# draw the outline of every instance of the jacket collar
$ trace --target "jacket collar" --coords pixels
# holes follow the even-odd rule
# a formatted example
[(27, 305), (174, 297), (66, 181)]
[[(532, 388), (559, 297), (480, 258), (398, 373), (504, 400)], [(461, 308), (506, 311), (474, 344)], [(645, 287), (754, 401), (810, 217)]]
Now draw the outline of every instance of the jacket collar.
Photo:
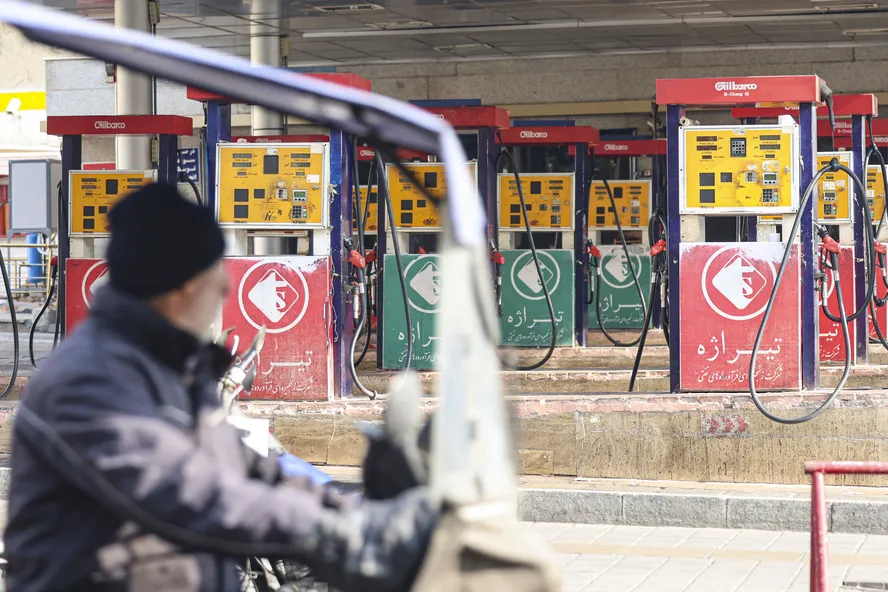
[(91, 309), (91, 316), (99, 323), (111, 329), (142, 348), (158, 360), (180, 373), (184, 373), (190, 360), (202, 348), (199, 340), (194, 336), (174, 326), (145, 302), (106, 285), (95, 294)]

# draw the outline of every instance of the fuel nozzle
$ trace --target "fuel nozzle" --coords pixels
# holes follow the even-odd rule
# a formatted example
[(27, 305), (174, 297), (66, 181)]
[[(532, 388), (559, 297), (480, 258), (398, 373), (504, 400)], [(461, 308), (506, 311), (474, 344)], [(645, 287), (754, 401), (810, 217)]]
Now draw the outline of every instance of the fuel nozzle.
[(589, 257), (589, 268), (598, 268), (601, 260), (602, 254), (599, 248), (595, 246), (591, 240), (586, 240), (586, 247), (587, 253)]
[(343, 243), (350, 253), (348, 259), (350, 264), (357, 268), (362, 269), (366, 268), (366, 260), (355, 248), (354, 241), (350, 238), (344, 238)]
[(874, 247), (877, 257), (877, 265), (881, 268), (883, 280), (886, 285), (888, 285), (888, 265), (886, 265), (886, 254), (888, 254), (888, 247), (878, 241), (874, 241)]
[(667, 245), (665, 239), (661, 239), (651, 247), (649, 253), (652, 258), (662, 253), (666, 250)]

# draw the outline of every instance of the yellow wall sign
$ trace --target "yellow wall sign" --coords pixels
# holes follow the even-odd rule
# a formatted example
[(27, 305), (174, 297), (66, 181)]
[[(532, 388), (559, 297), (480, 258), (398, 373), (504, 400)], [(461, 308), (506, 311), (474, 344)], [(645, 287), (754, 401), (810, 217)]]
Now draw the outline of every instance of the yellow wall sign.
[[(364, 234), (376, 234), (378, 227), (378, 193), (375, 185), (370, 193), (370, 199), (369, 208), (367, 201), (368, 188), (365, 186), (360, 186), (360, 200), (361, 216), (366, 218), (364, 222)], [(356, 233), (358, 229), (357, 224), (357, 219), (353, 219), (353, 231)]]
[(694, 126), (682, 128), (680, 138), (680, 193), (681, 213), (708, 214), (792, 213), (798, 208), (799, 154), (798, 125), (782, 126)]
[(884, 179), (880, 165), (871, 165), (867, 167), (867, 177), (866, 181), (867, 195), (867, 200), (869, 205), (873, 223), (878, 226), (885, 208), (885, 192)]
[[(521, 185), (530, 225), (534, 230), (547, 231), (568, 231), (573, 229), (574, 175), (561, 173), (549, 174), (531, 174), (521, 175)], [(518, 187), (513, 173), (500, 173), (498, 177), (498, 192), (499, 226), (501, 231), (525, 231), (525, 224)]]
[[(608, 180), (613, 195), (621, 226), (625, 228), (646, 228), (650, 217), (651, 181), (630, 181)], [(593, 181), (590, 188), (590, 194), (588, 220), (589, 229), (601, 230), (618, 228), (606, 186), (602, 181)]]
[[(435, 204), (426, 198), (407, 176), (403, 175), (394, 164), (387, 164), (387, 176), (394, 217), (394, 222), (399, 229), (409, 229), (413, 231), (440, 231), (439, 211)], [(413, 174), (432, 197), (445, 200), (447, 192), (447, 181), (445, 177), (445, 169), (443, 163), (421, 163), (402, 163), (405, 168)], [(475, 162), (468, 163), (472, 178), (477, 180), (477, 167)]]
[(116, 171), (70, 171), (70, 182), (69, 207), (70, 214), (69, 229), (70, 235), (100, 235), (109, 233), (107, 214), (114, 205), (124, 196), (140, 188), (153, 182), (155, 173), (151, 171)]
[(259, 229), (266, 228), (322, 228), (328, 226), (328, 196), (329, 178), (328, 159), (329, 145), (325, 143), (283, 144), (220, 144), (217, 148), (218, 175), (217, 180), (217, 216), (221, 225)]

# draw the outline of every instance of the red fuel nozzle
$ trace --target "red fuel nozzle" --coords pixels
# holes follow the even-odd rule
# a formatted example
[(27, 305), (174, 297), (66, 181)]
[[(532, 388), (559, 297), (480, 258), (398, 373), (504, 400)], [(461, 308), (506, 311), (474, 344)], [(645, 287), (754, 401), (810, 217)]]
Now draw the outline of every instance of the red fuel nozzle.
[(661, 239), (652, 246), (649, 252), (651, 257), (658, 255), (665, 251), (667, 246), (665, 239)]
[(367, 252), (364, 258), (366, 263), (369, 264), (377, 260), (377, 255), (375, 250), (372, 250)]
[(494, 251), (491, 255), (491, 260), (497, 265), (505, 265), (505, 257), (499, 251)]
[(884, 255), (888, 254), (888, 246), (887, 246), (883, 244), (878, 241), (874, 241), (874, 246), (876, 253), (878, 253)]
[(840, 253), (841, 248), (838, 242), (830, 236), (826, 236), (822, 238), (822, 246), (827, 250), (831, 252), (836, 254)]
[(590, 256), (595, 258), (600, 259), (602, 255), (600, 250), (595, 245), (591, 244), (587, 244), (587, 252)]
[(418, 254), (424, 255), (428, 254), (428, 251), (421, 246), (419, 246), (417, 250)]
[(366, 261), (364, 257), (356, 250), (352, 249), (349, 253), (349, 262), (354, 266), (363, 269), (366, 267)]
[(51, 267), (57, 267), (58, 265), (58, 256), (53, 256), (50, 263)]

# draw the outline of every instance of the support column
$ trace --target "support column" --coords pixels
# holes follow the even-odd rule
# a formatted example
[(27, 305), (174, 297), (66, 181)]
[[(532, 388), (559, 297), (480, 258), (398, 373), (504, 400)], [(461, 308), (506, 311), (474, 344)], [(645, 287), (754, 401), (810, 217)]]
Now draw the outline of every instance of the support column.
[[(281, 8), (280, 0), (252, 0), (250, 35), (251, 35), (251, 61), (254, 66), (264, 66), (281, 67), (282, 63), (280, 39), (279, 32)], [(251, 109), (251, 135), (278, 136), (285, 133), (283, 115), (254, 105)], [(278, 237), (257, 237), (253, 240), (253, 254), (258, 255), (270, 255), (285, 254), (286, 240)]]
[[(150, 115), (152, 111), (152, 80), (150, 76), (139, 74), (119, 66), (116, 69), (116, 115)], [(152, 169), (151, 148), (151, 136), (116, 136), (116, 165), (118, 170), (148, 170)], [(114, 6), (116, 27), (136, 30), (146, 32), (150, 30), (148, 6), (146, 0), (115, 0)]]
[[(855, 255), (855, 310), (861, 303), (866, 301), (867, 291), (867, 282), (866, 271), (868, 263), (864, 246), (866, 220), (862, 212), (857, 212), (853, 207), (850, 213), (852, 217)], [(855, 115), (852, 119), (852, 149), (851, 168), (862, 181), (866, 184), (865, 157), (866, 136), (863, 116)], [(868, 365), (869, 338), (869, 314), (865, 312), (856, 319), (856, 364)], [(867, 195), (860, 195), (855, 183), (851, 182), (849, 188), (853, 193), (855, 202), (863, 207), (868, 207)], [(870, 273), (876, 273), (875, 269)]]
[(667, 110), (667, 232), (668, 274), (669, 279), (668, 292), (669, 319), (673, 324), (669, 333), (670, 371), (670, 392), (676, 393), (680, 391), (681, 351), (681, 336), (679, 328), (680, 310), (679, 303), (680, 286), (679, 263), (681, 234), (679, 171), (679, 145), (680, 123), (684, 110), (681, 105), (668, 105)]
[(575, 175), (574, 214), (575, 296), (575, 338), (579, 347), (586, 347), (589, 321), (587, 300), (588, 287), (591, 277), (587, 275), (589, 258), (586, 248), (586, 243), (588, 232), (589, 190), (585, 183), (588, 176), (589, 158), (589, 144), (576, 144), (575, 149), (575, 157), (574, 170)]
[(78, 135), (74, 136), (67, 135), (62, 137), (62, 197), (58, 204), (58, 280), (59, 286), (57, 292), (58, 311), (61, 337), (65, 335), (66, 319), (66, 262), (70, 255), (69, 218), (68, 201), (67, 197), (71, 192), (69, 171), (82, 169), (82, 136)]
[[(814, 210), (817, 201), (815, 193), (798, 215), (802, 217), (800, 225), (801, 283), (802, 388), (809, 391), (820, 387), (819, 366), (819, 304), (815, 291), (816, 256), (813, 230)], [(811, 103), (802, 103), (800, 107), (800, 137), (802, 164), (800, 186), (803, 192), (810, 184), (817, 169), (817, 132), (816, 107)], [(787, 232), (786, 225), (783, 233)]]

